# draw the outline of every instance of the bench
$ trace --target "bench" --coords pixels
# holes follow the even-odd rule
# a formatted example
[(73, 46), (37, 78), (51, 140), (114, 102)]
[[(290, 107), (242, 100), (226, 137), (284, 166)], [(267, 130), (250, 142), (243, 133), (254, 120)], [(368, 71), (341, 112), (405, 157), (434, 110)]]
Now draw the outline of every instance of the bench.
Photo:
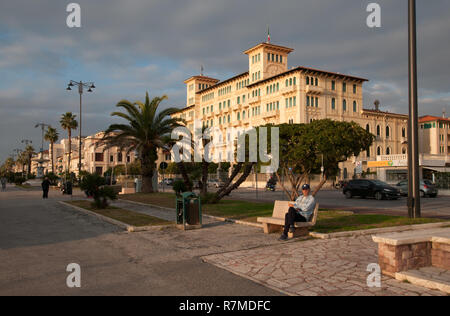
[[(262, 223), (263, 225), (265, 235), (266, 234), (274, 233), (274, 232), (282, 230), (285, 224), (285, 216), (289, 209), (289, 204), (294, 202), (284, 201), (275, 201), (274, 206), (272, 217), (258, 217), (257, 222)], [(308, 235), (309, 233), (308, 228), (312, 227), (316, 224), (318, 213), (319, 208), (319, 204), (317, 202), (310, 222), (299, 222), (295, 223), (294, 227), (296, 228), (294, 233), (289, 233), (287, 238), (291, 238)]]
[(374, 236), (372, 238), (374, 242), (378, 243), (379, 261), (382, 273), (395, 278), (397, 274), (404, 271), (414, 270), (430, 266), (446, 270), (450, 270), (450, 228), (439, 228), (437, 229), (430, 229), (397, 233), (392, 233)]

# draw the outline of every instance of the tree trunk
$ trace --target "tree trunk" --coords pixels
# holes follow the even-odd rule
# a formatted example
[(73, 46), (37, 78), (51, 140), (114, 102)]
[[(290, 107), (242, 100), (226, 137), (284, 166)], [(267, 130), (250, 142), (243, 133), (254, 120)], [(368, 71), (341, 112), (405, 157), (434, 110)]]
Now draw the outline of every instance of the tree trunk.
[(155, 170), (155, 163), (157, 158), (156, 153), (153, 153), (153, 149), (144, 149), (141, 154), (142, 182), (142, 193), (153, 193), (158, 191), (153, 186), (153, 178)]
[(323, 186), (327, 181), (327, 176), (325, 175), (324, 174), (323, 178), (312, 194), (312, 195), (314, 198), (319, 191), (320, 191)]
[(183, 178), (185, 184), (188, 191), (192, 191), (192, 186), (189, 177), (188, 173), (187, 175), (186, 167), (183, 161), (180, 161), (178, 164), (177, 162), (178, 168)]
[[(219, 193), (217, 193), (213, 200), (213, 203), (218, 203), (222, 198), (226, 196), (234, 190), (238, 188), (247, 178), (250, 174), (252, 170), (255, 163), (249, 163), (245, 165), (243, 174), (239, 178), (235, 183), (230, 186), (232, 179), (230, 176), (231, 181), (229, 181), (227, 186), (223, 188), (226, 188)], [(235, 174), (233, 178), (237, 175), (237, 173)], [(241, 168), (237, 169), (240, 170)]]
[(202, 195), (206, 195), (208, 191), (208, 169), (209, 163), (204, 160), (202, 162), (202, 182), (201, 193)]
[(219, 196), (229, 186), (240, 171), (242, 167), (243, 163), (241, 162), (233, 166), (232, 174), (230, 176), (224, 184), (216, 193), (217, 196)]
[(51, 142), (51, 157), (52, 169), (52, 173), (55, 174), (54, 158), (54, 142)]
[(69, 148), (68, 159), (67, 174), (69, 174), (70, 177), (70, 173), (71, 157), (71, 129), (68, 130), (69, 142)]

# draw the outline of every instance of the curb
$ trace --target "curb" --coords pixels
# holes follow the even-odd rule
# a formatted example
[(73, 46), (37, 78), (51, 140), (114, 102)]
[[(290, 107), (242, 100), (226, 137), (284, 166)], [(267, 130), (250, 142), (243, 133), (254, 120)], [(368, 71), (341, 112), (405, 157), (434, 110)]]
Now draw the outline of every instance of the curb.
[(94, 216), (101, 220), (109, 223), (119, 227), (129, 232), (133, 232), (154, 231), (158, 231), (168, 227), (170, 227), (174, 225), (146, 226), (133, 226), (119, 221), (102, 215), (85, 209), (65, 202), (63, 201), (58, 201), (58, 203), (71, 208), (88, 215)]
[[(254, 223), (245, 221), (237, 220), (226, 218), (220, 217), (204, 214), (202, 214), (202, 216), (220, 221), (224, 222), (228, 222), (242, 225), (254, 227), (259, 228), (263, 228), (263, 225), (261, 224)], [(145, 203), (127, 200), (125, 199), (118, 199), (121, 201), (148, 207), (156, 208), (167, 211), (176, 212), (176, 210), (177, 209), (164, 207), (152, 204)]]
[(445, 227), (450, 226), (450, 222), (444, 222), (440, 223), (436, 223), (422, 224), (402, 226), (380, 228), (364, 230), (349, 231), (345, 232), (330, 233), (328, 234), (324, 233), (310, 232), (310, 236), (315, 238), (322, 239), (328, 239), (344, 237), (355, 237), (360, 236), (377, 234), (395, 232), (399, 232), (416, 230)]

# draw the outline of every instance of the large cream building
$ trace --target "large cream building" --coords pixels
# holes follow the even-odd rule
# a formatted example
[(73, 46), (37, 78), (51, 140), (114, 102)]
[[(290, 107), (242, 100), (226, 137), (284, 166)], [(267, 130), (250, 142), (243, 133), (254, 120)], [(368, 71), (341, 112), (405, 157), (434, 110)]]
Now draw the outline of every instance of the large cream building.
[[(339, 121), (355, 121), (377, 137), (369, 151), (341, 165), (340, 178), (351, 178), (354, 174), (357, 160), (367, 167), (367, 161), (375, 161), (377, 155), (390, 155), (406, 153), (406, 138), (407, 116), (381, 111), (377, 108), (371, 110), (363, 108), (363, 84), (368, 80), (360, 77), (300, 66), (288, 68), (288, 56), (294, 49), (268, 43), (261, 43), (245, 51), (249, 62), (248, 70), (231, 78), (222, 81), (205, 76), (193, 76), (185, 81), (187, 91), (186, 106), (174, 115), (184, 118), (189, 129), (193, 131), (195, 120), (200, 120), (205, 127), (218, 127), (222, 133), (221, 138), (226, 139), (230, 137), (229, 132), (231, 128), (248, 128), (265, 124), (304, 123), (327, 118)], [(227, 156), (220, 159), (226, 160)]]

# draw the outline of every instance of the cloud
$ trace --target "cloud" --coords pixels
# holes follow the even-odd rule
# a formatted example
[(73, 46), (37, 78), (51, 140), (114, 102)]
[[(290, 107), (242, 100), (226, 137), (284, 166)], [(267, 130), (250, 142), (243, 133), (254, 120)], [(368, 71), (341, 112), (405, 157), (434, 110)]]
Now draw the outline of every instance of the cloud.
[[(272, 42), (295, 48), (289, 59), (290, 66), (307, 66), (365, 77), (371, 80), (365, 85), (365, 107), (372, 107), (374, 99), (380, 99), (383, 109), (404, 113), (408, 112), (407, 33), (407, 2), (379, 0), (382, 10), (382, 28), (370, 30), (365, 23), (367, 15), (366, 6), (373, 1), (317, 0), (182, 0), (102, 0), (95, 1), (78, 0), (82, 10), (82, 29), (69, 29), (65, 24), (67, 3), (50, 0), (29, 1), (28, 0), (2, 1), (0, 12), (0, 117), (9, 117), (0, 126), (0, 161), (5, 158), (22, 137), (35, 137), (36, 142), (41, 143), (34, 127), (35, 122), (44, 121), (58, 126), (59, 114), (68, 111), (78, 112), (76, 93), (64, 91), (70, 79), (95, 81), (97, 88), (93, 94), (85, 95), (85, 133), (95, 132), (105, 128), (112, 120), (109, 115), (119, 99), (142, 100), (147, 90), (153, 95), (168, 94), (169, 100), (163, 106), (183, 106), (185, 102), (185, 89), (183, 80), (200, 72), (200, 65), (204, 66), (206, 74), (222, 80), (248, 69), (248, 61), (242, 51), (266, 39), (269, 24)], [(448, 39), (450, 32), (450, 4), (445, 0), (435, 0), (432, 5), (427, 2), (418, 2), (418, 58), (420, 110), (421, 114), (441, 115), (442, 108), (449, 105), (449, 81), (448, 77), (450, 46)]]

